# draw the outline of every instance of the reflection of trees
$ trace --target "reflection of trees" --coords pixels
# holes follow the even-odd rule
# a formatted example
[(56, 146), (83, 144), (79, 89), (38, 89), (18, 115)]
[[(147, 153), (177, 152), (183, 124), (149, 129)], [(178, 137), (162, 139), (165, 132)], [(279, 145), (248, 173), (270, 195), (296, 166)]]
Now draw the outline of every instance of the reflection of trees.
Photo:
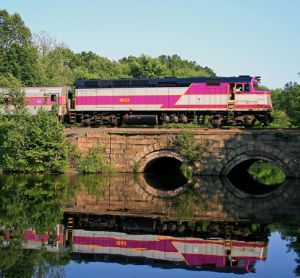
[(27, 175), (10, 175), (6, 176), (2, 176), (0, 180), (0, 222), (2, 226), (8, 227), (13, 231), (24, 231), (28, 229), (33, 229), (38, 233), (43, 233), (52, 231), (61, 220), (63, 216), (63, 203), (67, 196), (68, 190), (68, 178), (64, 176), (49, 176), (37, 175), (33, 176)]
[(8, 246), (3, 246), (0, 249), (0, 277), (12, 278), (19, 277), (29, 278), (32, 277), (64, 277), (64, 271), (63, 266), (69, 263), (69, 259), (70, 255), (66, 252), (62, 253), (52, 253), (48, 252), (44, 249), (38, 250), (29, 250), (23, 249), (20, 241), (15, 240), (10, 242)]
[(194, 190), (190, 189), (185, 192), (175, 197), (173, 204), (176, 215), (179, 221), (188, 220), (192, 221), (194, 220), (196, 215), (196, 211), (200, 209), (199, 208), (201, 203), (201, 198)]
[(35, 230), (37, 234), (42, 234), (48, 232), (56, 233), (56, 225), (63, 219), (63, 204), (69, 193), (69, 180), (67, 176), (25, 175), (7, 175), (0, 178), (0, 228), (4, 231), (9, 229), (10, 233), (10, 239), (8, 243), (4, 241), (0, 242), (0, 277), (44, 277), (48, 275), (58, 277), (63, 276), (61, 265), (66, 264), (69, 259), (67, 253), (47, 253), (45, 249), (37, 250), (29, 250), (23, 249), (22, 244), (23, 237), (26, 230), (31, 229)]
[(276, 227), (280, 233), (282, 238), (285, 240), (289, 241), (288, 245), (287, 246), (289, 251), (293, 250), (297, 255), (296, 261), (297, 265), (294, 271), (296, 275), (296, 276), (300, 276), (300, 231), (299, 222), (295, 221), (290, 221), (286, 219), (285, 221), (275, 225), (275, 229)]
[(79, 192), (83, 191), (95, 197), (99, 198), (104, 196), (105, 194), (105, 190), (107, 189), (107, 185), (109, 185), (109, 183), (111, 176), (110, 174), (101, 175), (95, 174), (90, 174), (86, 175), (76, 175), (72, 177), (72, 187), (73, 191)]
[(11, 241), (9, 245), (4, 247), (0, 248), (0, 276), (10, 278), (18, 277), (22, 277), (27, 278), (32, 276), (34, 272), (34, 262), (31, 250), (22, 250), (22, 246), (20, 241)]

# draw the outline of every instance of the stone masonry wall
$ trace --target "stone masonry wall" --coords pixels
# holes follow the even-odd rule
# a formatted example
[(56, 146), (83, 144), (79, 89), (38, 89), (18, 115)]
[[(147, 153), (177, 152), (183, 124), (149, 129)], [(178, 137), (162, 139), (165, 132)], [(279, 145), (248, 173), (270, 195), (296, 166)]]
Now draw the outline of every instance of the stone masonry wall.
[[(205, 150), (202, 154), (191, 166), (195, 174), (210, 175), (221, 175), (226, 174), (236, 165), (246, 160), (253, 159), (262, 159), (273, 162), (284, 170), (287, 176), (292, 177), (300, 177), (300, 129), (200, 129), (188, 129), (194, 136), (194, 141), (205, 146)], [(118, 172), (142, 172), (147, 163), (155, 158), (169, 156), (184, 162), (189, 160), (170, 146), (170, 142), (174, 136), (182, 131), (182, 129), (150, 128), (71, 128), (65, 130), (69, 141), (86, 153), (91, 147), (100, 146), (105, 149), (105, 157), (107, 161), (113, 165)]]

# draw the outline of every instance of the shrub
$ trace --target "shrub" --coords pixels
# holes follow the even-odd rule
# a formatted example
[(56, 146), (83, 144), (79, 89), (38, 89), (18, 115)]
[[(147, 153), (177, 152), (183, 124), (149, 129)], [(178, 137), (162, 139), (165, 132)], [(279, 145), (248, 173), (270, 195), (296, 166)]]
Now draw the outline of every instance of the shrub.
[(81, 173), (96, 173), (107, 172), (111, 172), (112, 170), (111, 166), (107, 163), (105, 161), (104, 156), (104, 152), (103, 148), (97, 147), (93, 148), (91, 148), (87, 154), (82, 156), (79, 160), (79, 161), (76, 167), (77, 171)]
[(0, 123), (0, 167), (9, 172), (64, 172), (68, 165), (64, 131), (63, 127), (59, 122), (56, 114), (40, 109), (36, 115), (30, 115), (26, 109), (15, 109), (8, 114), (1, 116)]

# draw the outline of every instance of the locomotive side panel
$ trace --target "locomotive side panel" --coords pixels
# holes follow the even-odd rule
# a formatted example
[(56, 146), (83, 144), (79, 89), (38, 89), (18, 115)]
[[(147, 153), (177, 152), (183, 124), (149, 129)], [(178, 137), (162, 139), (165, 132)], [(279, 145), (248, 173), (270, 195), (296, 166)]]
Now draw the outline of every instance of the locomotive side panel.
[(121, 88), (81, 89), (76, 89), (76, 111), (93, 111), (97, 112), (108, 111), (155, 111), (159, 112), (164, 111), (186, 111), (188, 112), (197, 110), (200, 111), (207, 111), (219, 109), (223, 110), (227, 109), (227, 84), (222, 84), (219, 86), (206, 86), (206, 84), (200, 83), (195, 83), (188, 87), (178, 87), (174, 88), (170, 87), (155, 88)]
[(272, 108), (270, 94), (271, 96), (271, 93), (263, 91), (257, 91), (247, 92), (243, 91), (241, 92), (236, 94), (236, 108), (237, 110), (248, 111), (265, 111)]

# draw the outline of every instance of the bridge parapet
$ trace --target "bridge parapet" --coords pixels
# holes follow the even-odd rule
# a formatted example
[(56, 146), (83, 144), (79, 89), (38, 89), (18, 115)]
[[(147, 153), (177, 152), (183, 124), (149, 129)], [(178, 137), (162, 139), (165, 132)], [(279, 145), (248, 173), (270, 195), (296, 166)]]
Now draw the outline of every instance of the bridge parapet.
[[(236, 166), (247, 161), (263, 160), (271, 162), (282, 168), (288, 177), (300, 178), (300, 129), (198, 129), (188, 129), (193, 135), (193, 140), (198, 144), (205, 146), (205, 151), (190, 165), (195, 174), (208, 175), (226, 175)], [(189, 162), (189, 159), (172, 147), (170, 143), (174, 135), (182, 133), (182, 129), (151, 128), (78, 128), (72, 129), (66, 129), (67, 137), (82, 150), (87, 152), (91, 147), (100, 146), (105, 149), (105, 157), (107, 161), (113, 165), (118, 172), (142, 172), (146, 166), (151, 160), (162, 157), (170, 157), (178, 160), (182, 162)]]

